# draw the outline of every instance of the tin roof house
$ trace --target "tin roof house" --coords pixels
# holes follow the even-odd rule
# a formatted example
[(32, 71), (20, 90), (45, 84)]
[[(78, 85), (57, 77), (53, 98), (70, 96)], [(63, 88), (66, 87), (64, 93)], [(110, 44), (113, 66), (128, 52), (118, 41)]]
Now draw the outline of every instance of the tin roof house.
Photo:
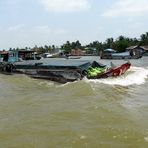
[(125, 52), (116, 52), (112, 49), (107, 49), (102, 52), (100, 56), (100, 58), (105, 59), (137, 59), (142, 57), (143, 53), (145, 53), (145, 48), (144, 48), (140, 46), (131, 46), (127, 48)]
[(1, 51), (0, 54), (0, 61), (3, 62), (3, 61), (6, 62), (15, 62), (23, 60), (32, 60), (36, 59), (34, 52), (35, 51), (27, 50), (14, 50), (10, 51)]
[(130, 53), (131, 57), (136, 58), (141, 58), (142, 56), (146, 51), (146, 47), (145, 46), (141, 46), (135, 45), (137, 46), (131, 46), (127, 48), (126, 47), (126, 51), (128, 51)]

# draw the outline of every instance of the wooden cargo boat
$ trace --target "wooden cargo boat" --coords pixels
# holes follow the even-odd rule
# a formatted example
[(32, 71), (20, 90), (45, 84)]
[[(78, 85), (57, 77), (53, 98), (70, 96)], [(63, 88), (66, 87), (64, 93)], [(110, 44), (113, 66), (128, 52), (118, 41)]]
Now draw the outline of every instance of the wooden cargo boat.
[[(130, 63), (126, 63), (120, 66), (115, 67), (108, 67), (99, 63), (95, 61), (76, 59), (66, 58), (68, 59), (58, 58), (47, 58), (40, 60), (35, 60), (36, 59), (35, 55), (33, 51), (10, 51), (8, 52), (4, 52), (0, 53), (0, 61), (1, 59), (0, 66), (0, 72), (6, 74), (21, 73), (26, 74), (34, 78), (48, 79), (54, 81), (60, 82), (61, 83), (72, 82), (70, 81), (80, 80), (86, 77), (89, 79), (96, 79), (110, 77), (114, 76), (118, 76), (125, 73), (130, 67)], [(29, 60), (31, 59), (35, 59), (33, 60)]]
[(89, 79), (96, 79), (119, 76), (123, 74), (130, 68), (131, 64), (127, 62), (119, 66), (112, 67), (106, 67), (108, 66), (102, 64), (95, 61), (74, 59), (62, 59), (58, 58), (57, 59), (53, 59), (33, 60), (19, 62), (9, 63), (0, 62), (0, 69), (1, 73), (6, 73), (10, 74), (17, 73), (22, 73), (28, 75), (33, 78), (46, 79), (62, 83), (70, 82), (83, 79), (85, 76)]

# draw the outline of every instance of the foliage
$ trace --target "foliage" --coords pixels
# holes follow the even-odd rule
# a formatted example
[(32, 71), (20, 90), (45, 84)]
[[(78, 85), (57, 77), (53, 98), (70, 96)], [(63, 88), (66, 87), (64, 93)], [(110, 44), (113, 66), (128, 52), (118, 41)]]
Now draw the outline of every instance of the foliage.
[(140, 43), (142, 45), (148, 45), (148, 32), (146, 32), (146, 33), (141, 35), (140, 38), (141, 36)]
[(82, 48), (81, 43), (80, 44), (79, 40), (78, 40), (75, 42), (70, 43), (68, 40), (65, 44), (64, 43), (61, 47), (61, 49), (65, 51), (66, 52), (70, 52), (72, 50), (70, 49)]
[[(107, 38), (105, 42), (93, 41), (93, 42), (88, 44), (84, 46), (82, 46), (79, 40), (78, 40), (74, 42), (66, 41), (67, 42), (63, 44), (60, 49), (68, 53), (70, 53), (72, 49), (75, 49), (80, 48), (80, 49), (88, 51), (89, 53), (93, 53), (94, 49), (95, 49), (97, 54), (101, 51), (105, 50), (103, 49), (111, 48), (117, 51), (117, 52), (121, 52), (125, 51), (127, 47), (132, 46), (141, 45), (139, 46), (144, 46), (148, 45), (148, 32), (147, 32), (143, 34), (142, 34), (139, 39), (135, 38), (129, 38), (121, 35), (116, 39), (111, 38)], [(33, 48), (28, 47), (22, 48), (11, 48), (8, 50), (32, 50), (37, 52), (41, 54), (46, 52), (53, 53), (56, 49), (55, 45), (46, 45), (38, 47), (36, 44)]]

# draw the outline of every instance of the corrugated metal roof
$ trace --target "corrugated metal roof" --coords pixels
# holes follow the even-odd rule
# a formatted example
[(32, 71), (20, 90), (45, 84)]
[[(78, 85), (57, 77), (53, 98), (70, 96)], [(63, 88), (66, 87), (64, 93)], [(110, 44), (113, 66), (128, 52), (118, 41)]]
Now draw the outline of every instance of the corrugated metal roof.
[(125, 49), (129, 50), (137, 48), (141, 48), (145, 50), (148, 50), (148, 46), (141, 46), (135, 45), (137, 46), (131, 46)]

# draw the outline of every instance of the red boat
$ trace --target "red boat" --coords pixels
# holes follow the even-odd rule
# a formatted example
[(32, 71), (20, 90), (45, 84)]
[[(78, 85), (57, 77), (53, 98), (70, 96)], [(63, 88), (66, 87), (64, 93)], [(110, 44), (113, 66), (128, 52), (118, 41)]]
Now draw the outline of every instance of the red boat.
[(128, 62), (123, 64), (122, 65), (110, 68), (107, 68), (105, 72), (99, 73), (95, 76), (87, 76), (88, 79), (97, 79), (101, 78), (114, 77), (119, 76), (123, 74), (130, 68), (131, 64), (132, 63)]

